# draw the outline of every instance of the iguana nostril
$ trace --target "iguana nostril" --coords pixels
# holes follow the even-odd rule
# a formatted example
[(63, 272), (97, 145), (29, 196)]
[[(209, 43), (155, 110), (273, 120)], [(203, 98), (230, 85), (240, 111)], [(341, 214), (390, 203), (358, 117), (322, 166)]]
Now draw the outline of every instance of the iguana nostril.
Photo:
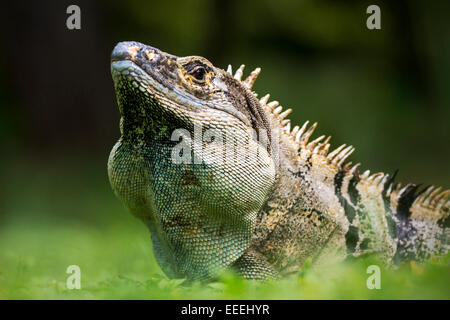
[(114, 61), (129, 60), (133, 61), (136, 57), (136, 55), (142, 51), (143, 47), (143, 45), (137, 42), (121, 42), (116, 45), (111, 54), (111, 60)]

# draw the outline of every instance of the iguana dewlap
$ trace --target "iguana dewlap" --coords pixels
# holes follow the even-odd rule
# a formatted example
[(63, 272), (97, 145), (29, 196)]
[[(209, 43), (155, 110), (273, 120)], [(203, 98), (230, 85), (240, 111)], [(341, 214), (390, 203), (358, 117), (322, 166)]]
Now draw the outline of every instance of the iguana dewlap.
[(308, 258), (316, 264), (331, 256), (341, 259), (373, 253), (389, 264), (411, 259), (420, 260), (447, 253), (449, 248), (449, 224), (450, 190), (432, 187), (418, 191), (418, 186), (413, 184), (402, 186), (394, 182), (394, 176), (378, 173), (370, 175), (369, 170), (360, 175), (357, 165), (344, 162), (354, 149), (344, 145), (329, 153), (329, 137), (322, 136), (310, 141), (316, 124), (292, 127), (287, 117), (291, 110), (283, 111), (276, 101), (269, 102), (269, 94), (258, 100), (251, 88), (259, 73), (259, 67), (242, 81), (243, 64), (233, 75), (230, 67), (225, 71), (212, 65), (207, 59), (198, 56), (178, 57), (137, 42), (121, 42), (112, 50), (111, 69), (121, 116), (120, 128), (121, 136), (111, 152), (108, 164), (109, 178), (115, 194), (129, 209), (149, 227), (156, 259), (167, 276), (194, 279), (207, 279), (224, 269), (233, 268), (246, 278), (262, 279), (297, 271)]

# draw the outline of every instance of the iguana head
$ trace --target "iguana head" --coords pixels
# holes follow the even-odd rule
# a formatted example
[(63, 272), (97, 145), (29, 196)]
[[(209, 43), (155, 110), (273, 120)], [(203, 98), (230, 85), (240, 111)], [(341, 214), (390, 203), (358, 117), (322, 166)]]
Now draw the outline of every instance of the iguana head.
[[(113, 186), (118, 194), (130, 208), (150, 203), (144, 214), (155, 216), (153, 227), (159, 242), (166, 243), (164, 251), (174, 259), (178, 274), (206, 273), (209, 269), (228, 265), (237, 259), (250, 244), (257, 213), (263, 205), (275, 179), (275, 165), (272, 155), (271, 126), (259, 102), (246, 84), (225, 71), (214, 66), (205, 58), (194, 56), (178, 57), (137, 42), (120, 42), (112, 52), (111, 69), (121, 116), (122, 143), (139, 150), (140, 164), (142, 174), (136, 178), (139, 189), (129, 183), (130, 179), (115, 173), (120, 169), (110, 169), (110, 176)], [(198, 251), (203, 243), (209, 243), (204, 252)], [(257, 77), (255, 73), (249, 78), (248, 84)], [(215, 248), (215, 253), (209, 252), (209, 248)]]
[[(140, 130), (149, 135), (156, 136), (160, 135), (163, 128), (175, 129), (180, 127), (191, 129), (196, 121), (201, 123), (203, 127), (213, 126), (217, 128), (221, 126), (255, 130), (261, 142), (269, 144), (271, 129), (265, 114), (259, 102), (248, 88), (226, 71), (215, 67), (207, 59), (197, 56), (178, 57), (164, 52), (153, 47), (136, 42), (121, 42), (113, 49), (111, 67), (120, 109), (123, 118), (125, 131)], [(265, 138), (260, 137), (263, 133)]]

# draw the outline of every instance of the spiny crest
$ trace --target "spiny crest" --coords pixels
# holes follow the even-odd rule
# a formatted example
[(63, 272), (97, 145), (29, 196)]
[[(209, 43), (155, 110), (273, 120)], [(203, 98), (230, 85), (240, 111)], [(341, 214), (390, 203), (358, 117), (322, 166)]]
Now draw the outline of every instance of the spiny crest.
[[(450, 211), (450, 190), (445, 190), (443, 191), (441, 187), (429, 186), (419, 190), (421, 184), (408, 184), (402, 187), (401, 183), (394, 184), (392, 182), (386, 195), (389, 196), (394, 207), (397, 208), (397, 213), (406, 217), (412, 216), (415, 219), (433, 219), (435, 220), (448, 218)], [(407, 207), (402, 209), (402, 205)]]
[[(254, 83), (259, 75), (261, 71), (261, 68), (257, 68), (253, 71), (251, 73), (244, 81), (241, 80), (245, 66), (243, 63), (238, 69), (234, 75), (233, 74), (231, 65), (228, 65), (227, 72), (232, 75), (235, 79), (241, 82), (246, 88), (250, 89), (252, 88)], [(257, 95), (254, 92), (255, 96)]]
[[(291, 125), (290, 120), (286, 117), (293, 111), (290, 108), (283, 111), (283, 107), (279, 105), (279, 102), (274, 100), (269, 102), (270, 94), (267, 94), (259, 100), (260, 104), (270, 117), (274, 125), (278, 126), (286, 136), (294, 148), (298, 151), (303, 148), (310, 150), (314, 154), (322, 155), (326, 160), (330, 164), (340, 168), (348, 157), (356, 150), (351, 146), (346, 147), (345, 144), (328, 154), (330, 147), (330, 142), (331, 137), (322, 136), (310, 142), (308, 142), (318, 124), (316, 123), (308, 127), (309, 121), (305, 122), (302, 127), (296, 126), (291, 130)], [(261, 68), (256, 68), (246, 79), (242, 81), (243, 71), (246, 65), (241, 65), (233, 75), (232, 66), (228, 64), (227, 72), (233, 76), (236, 80), (240, 81), (246, 88), (251, 89), (261, 71)], [(252, 93), (257, 96), (255, 92)]]
[[(441, 187), (428, 186), (420, 190), (421, 184), (408, 184), (404, 186), (400, 183), (394, 182), (398, 169), (392, 176), (380, 172), (372, 174), (367, 170), (359, 176), (360, 183), (380, 189), (382, 196), (390, 200), (391, 208), (395, 208), (398, 217), (409, 218), (420, 220), (429, 220), (431, 219), (436, 221), (448, 219), (450, 212), (450, 190), (444, 190), (443, 192)], [(343, 168), (352, 176), (356, 166), (349, 171), (347, 165)]]
[(444, 190), (443, 192), (441, 187), (436, 188), (435, 186), (431, 186), (426, 189), (425, 190), (416, 200), (418, 202), (425, 206), (430, 206), (437, 205), (442, 206), (446, 203), (444, 202), (449, 202), (450, 199), (448, 199), (450, 196), (450, 190)]
[[(350, 175), (356, 174), (360, 164), (352, 165), (351, 161), (344, 165), (345, 160), (354, 152), (355, 148), (344, 144), (329, 153), (331, 136), (327, 137), (323, 135), (310, 142), (309, 140), (317, 126), (317, 122), (308, 127), (309, 121), (305, 122), (302, 127), (296, 126), (291, 129), (290, 120), (285, 118), (292, 112), (292, 109), (283, 110), (278, 101), (269, 101), (270, 95), (266, 94), (259, 101), (264, 110), (266, 111), (274, 125), (279, 127), (285, 135), (294, 149), (298, 151), (305, 148), (314, 154), (322, 155), (326, 160), (327, 163), (345, 171)], [(366, 170), (363, 174), (359, 175), (359, 179), (372, 186), (383, 188), (385, 196), (390, 197), (396, 206), (402, 201), (410, 202), (411, 210), (422, 211), (438, 212), (442, 215), (450, 215), (450, 190), (444, 190), (431, 186), (417, 192), (420, 185), (410, 184), (402, 187), (400, 183), (394, 183), (394, 181), (397, 171), (391, 176), (381, 172), (370, 175), (370, 170)], [(245, 65), (241, 65), (233, 76), (231, 64), (226, 71), (250, 90), (262, 69), (256, 68), (246, 79), (242, 81), (243, 72)], [(257, 96), (255, 92), (252, 93)]]
[(354, 147), (343, 145), (339, 147), (335, 150), (329, 153), (331, 136), (327, 136), (323, 135), (311, 141), (309, 141), (317, 126), (317, 121), (309, 127), (309, 121), (305, 122), (302, 127), (296, 126), (291, 130), (290, 120), (285, 118), (292, 112), (292, 109), (283, 110), (278, 101), (274, 101), (268, 102), (270, 95), (268, 94), (260, 99), (260, 103), (265, 110), (271, 117), (275, 125), (277, 125), (281, 128), (293, 145), (299, 151), (304, 148), (308, 149), (311, 153), (323, 156), (328, 163), (337, 167), (342, 167), (345, 161), (354, 151)]
[(390, 192), (387, 188), (389, 188), (389, 186), (393, 187), (393, 177), (394, 179), (396, 172), (390, 179), (390, 175), (382, 172), (374, 173), (375, 174), (370, 174), (370, 170), (366, 170), (359, 176), (360, 180), (364, 180), (367, 183), (373, 186), (379, 187), (383, 186), (384, 187)]
[[(442, 190), (442, 187), (429, 186), (418, 193), (415, 197), (413, 204), (415, 206), (419, 206), (424, 208), (433, 209), (438, 211), (442, 208), (446, 208), (450, 207), (450, 190)], [(399, 191), (399, 196), (401, 196), (409, 190), (406, 189), (409, 185)]]

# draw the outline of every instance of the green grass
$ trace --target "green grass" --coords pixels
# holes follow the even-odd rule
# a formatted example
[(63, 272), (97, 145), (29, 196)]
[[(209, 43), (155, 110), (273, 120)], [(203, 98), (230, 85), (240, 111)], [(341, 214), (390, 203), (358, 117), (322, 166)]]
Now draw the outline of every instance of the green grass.
[[(230, 274), (224, 275), (221, 281), (206, 285), (198, 283), (185, 287), (180, 280), (168, 280), (162, 273), (153, 257), (149, 233), (139, 221), (131, 216), (115, 198), (110, 190), (103, 165), (72, 163), (70, 171), (64, 170), (68, 165), (58, 165), (59, 159), (55, 163), (27, 165), (18, 161), (5, 176), (9, 183), (2, 209), (6, 213), (0, 217), (0, 299), (435, 299), (450, 299), (450, 288), (449, 257), (438, 262), (431, 262), (421, 266), (406, 264), (396, 270), (381, 270), (381, 290), (369, 290), (366, 285), (368, 265), (377, 263), (368, 259), (317, 269), (308, 266), (297, 275), (274, 282), (261, 283), (242, 280)], [(66, 270), (69, 265), (78, 265), (81, 269), (81, 290), (66, 289)]]

